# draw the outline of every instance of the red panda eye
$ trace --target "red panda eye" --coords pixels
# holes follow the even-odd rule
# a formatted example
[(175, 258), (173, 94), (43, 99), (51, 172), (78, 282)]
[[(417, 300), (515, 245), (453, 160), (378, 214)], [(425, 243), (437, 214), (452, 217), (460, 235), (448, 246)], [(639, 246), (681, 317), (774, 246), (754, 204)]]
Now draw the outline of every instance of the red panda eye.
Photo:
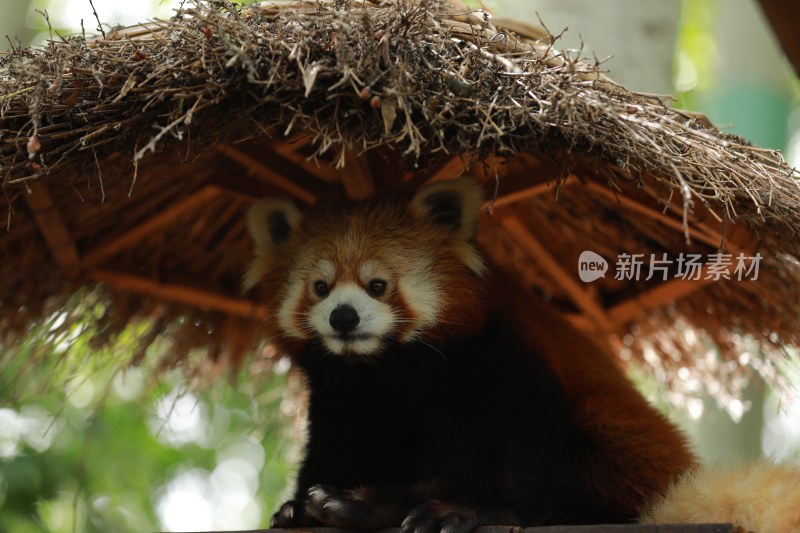
[(368, 291), (371, 296), (376, 297), (382, 296), (385, 292), (387, 287), (387, 281), (380, 279), (374, 279), (369, 282)]
[(314, 290), (317, 296), (324, 298), (329, 294), (330, 290), (328, 284), (323, 281), (319, 280), (314, 283)]

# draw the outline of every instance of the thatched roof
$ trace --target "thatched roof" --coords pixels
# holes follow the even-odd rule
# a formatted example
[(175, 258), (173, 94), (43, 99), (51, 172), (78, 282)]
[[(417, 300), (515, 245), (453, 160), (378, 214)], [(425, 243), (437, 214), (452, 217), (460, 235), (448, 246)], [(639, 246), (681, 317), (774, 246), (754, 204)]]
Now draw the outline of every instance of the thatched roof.
[[(215, 359), (237, 358), (256, 343), (259, 322), (268, 318), (253, 296), (240, 293), (240, 279), (251, 253), (243, 215), (255, 198), (275, 193), (308, 204), (337, 190), (356, 198), (456, 176), (468, 169), (484, 180), (492, 202), (480, 239), (493, 259), (510, 269), (527, 287), (551, 300), (578, 325), (627, 356), (648, 360), (663, 379), (681, 387), (680, 366), (719, 377), (754, 368), (774, 382), (773, 364), (785, 343), (796, 343), (800, 316), (800, 183), (778, 152), (753, 147), (714, 128), (704, 117), (676, 110), (657, 97), (632, 93), (606, 79), (597, 63), (559, 53), (548, 32), (436, 0), (351, 1), (338, 0), (235, 8), (226, 2), (198, 2), (167, 22), (148, 23), (89, 40), (79, 35), (35, 49), (15, 50), (3, 58), (0, 76), (0, 202), (8, 227), (0, 236), (0, 332), (5, 343), (16, 340), (34, 323), (60, 309), (76, 313), (75, 292), (102, 303), (94, 332), (102, 343), (132, 320), (145, 318), (153, 322), (143, 346), (163, 331), (175, 341), (174, 360), (194, 348), (209, 348)], [(613, 262), (620, 252), (677, 256), (681, 253), (712, 254), (721, 247), (725, 253), (763, 256), (757, 281), (711, 280), (706, 266), (699, 281), (675, 279), (675, 264), (666, 280), (615, 280), (612, 269), (605, 278), (586, 285), (576, 276), (579, 253), (591, 249)], [(744, 356), (746, 334), (754, 337), (764, 353)], [(727, 365), (706, 355), (712, 342), (721, 347)]]

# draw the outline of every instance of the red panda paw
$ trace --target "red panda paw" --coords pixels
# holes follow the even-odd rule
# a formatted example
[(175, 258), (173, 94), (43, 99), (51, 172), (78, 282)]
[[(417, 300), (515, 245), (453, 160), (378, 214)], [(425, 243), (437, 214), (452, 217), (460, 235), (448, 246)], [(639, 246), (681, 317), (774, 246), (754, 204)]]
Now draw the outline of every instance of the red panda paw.
[(381, 498), (381, 492), (362, 487), (357, 489), (342, 489), (326, 485), (315, 485), (309, 489), (306, 507), (309, 514), (324, 525), (341, 528), (383, 528), (397, 525), (407, 511), (408, 507), (403, 508), (402, 503)]
[(501, 523), (512, 525), (518, 522), (511, 512), (493, 512), (489, 510), (449, 503), (438, 500), (432, 500), (414, 508), (403, 522), (400, 533), (470, 533), (482, 525), (493, 525)]
[(478, 516), (474, 511), (467, 507), (450, 504), (437, 500), (432, 500), (413, 509), (402, 524), (401, 533), (470, 533), (479, 525)]
[(272, 515), (270, 523), (270, 528), (291, 528), (301, 526), (309, 526), (316, 525), (313, 519), (307, 516), (303, 504), (295, 500), (290, 500), (281, 505), (277, 512)]

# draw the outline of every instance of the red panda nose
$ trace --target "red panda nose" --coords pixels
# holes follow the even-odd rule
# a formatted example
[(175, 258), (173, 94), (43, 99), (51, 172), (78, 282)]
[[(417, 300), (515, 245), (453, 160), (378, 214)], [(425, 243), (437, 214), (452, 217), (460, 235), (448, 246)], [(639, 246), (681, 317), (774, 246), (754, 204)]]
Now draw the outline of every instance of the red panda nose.
[(338, 332), (344, 334), (352, 332), (356, 327), (360, 320), (359, 315), (353, 307), (347, 304), (343, 304), (336, 307), (331, 313), (329, 318), (329, 322), (332, 328)]

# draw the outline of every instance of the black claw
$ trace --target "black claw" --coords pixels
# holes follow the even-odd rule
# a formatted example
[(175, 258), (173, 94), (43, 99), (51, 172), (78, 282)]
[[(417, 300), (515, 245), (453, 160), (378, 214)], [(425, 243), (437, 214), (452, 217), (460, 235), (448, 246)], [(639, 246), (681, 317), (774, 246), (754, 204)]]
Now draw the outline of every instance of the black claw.
[(439, 530), (438, 525), (439, 521), (438, 517), (423, 506), (419, 506), (414, 509), (411, 512), (403, 522), (401, 528), (401, 533), (437, 533)]
[(284, 503), (279, 509), (271, 518), (270, 523), (270, 527), (275, 528), (285, 528), (299, 525), (299, 519), (302, 512), (300, 509), (300, 504), (293, 500), (291, 500)]
[(443, 533), (471, 533), (478, 525), (474, 515), (470, 513), (469, 515), (452, 513), (442, 520), (440, 531)]
[(315, 485), (308, 490), (307, 509), (308, 514), (326, 525), (337, 527), (355, 527), (365, 520), (365, 509), (364, 504), (353, 490), (339, 488), (323, 485)]
[(433, 501), (414, 507), (404, 521), (401, 528), (401, 533), (470, 533), (481, 525), (478, 513), (471, 507), (450, 505), (437, 501)]

